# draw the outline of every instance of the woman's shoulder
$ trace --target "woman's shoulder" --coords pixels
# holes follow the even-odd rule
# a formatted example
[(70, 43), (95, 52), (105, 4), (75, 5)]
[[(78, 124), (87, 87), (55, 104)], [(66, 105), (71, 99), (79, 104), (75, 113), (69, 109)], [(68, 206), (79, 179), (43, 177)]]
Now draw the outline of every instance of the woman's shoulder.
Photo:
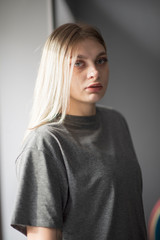
[(54, 148), (58, 148), (58, 144), (57, 133), (63, 129), (59, 126), (55, 126), (52, 124), (45, 124), (43, 125), (30, 131), (30, 132), (24, 141), (22, 145), (21, 152), (23, 152), (28, 149), (30, 149), (38, 151), (46, 151), (50, 152), (54, 146)]
[(122, 113), (117, 110), (114, 109), (110, 107), (105, 107), (101, 106), (97, 108), (100, 114), (101, 124), (102, 122), (102, 126), (105, 130), (105, 128), (110, 129), (110, 132), (113, 132), (115, 137), (117, 134), (117, 133), (122, 136), (123, 135), (125, 135), (127, 140), (128, 136), (130, 139), (130, 132), (128, 124), (125, 117), (124, 117)]
[(120, 119), (124, 121), (125, 119), (125, 118), (121, 112), (111, 107), (106, 107), (102, 105), (98, 105), (97, 108), (97, 109), (101, 115), (103, 117), (108, 119), (109, 120), (113, 120), (115, 119), (120, 120)]
[(51, 168), (54, 166), (62, 166), (63, 164), (63, 156), (61, 147), (58, 139), (56, 136), (56, 127), (52, 127), (54, 126), (50, 124), (46, 124), (44, 125), (32, 130), (31, 131), (23, 143), (19, 152), (19, 154), (16, 159), (16, 163), (18, 176), (20, 176), (22, 172), (26, 170), (24, 169), (28, 169), (32, 170), (32, 168), (36, 169), (37, 172), (37, 165), (42, 166), (45, 168)]

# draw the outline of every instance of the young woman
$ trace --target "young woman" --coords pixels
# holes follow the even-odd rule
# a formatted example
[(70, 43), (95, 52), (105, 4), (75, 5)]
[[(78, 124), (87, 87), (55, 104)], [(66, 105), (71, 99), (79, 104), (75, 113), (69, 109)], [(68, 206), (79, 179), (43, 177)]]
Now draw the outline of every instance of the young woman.
[(45, 44), (34, 94), (34, 100), (30, 123), (25, 138), (21, 152), (17, 160), (19, 168), (19, 187), (15, 209), (12, 220), (12, 226), (26, 235), (29, 240), (54, 240), (58, 239), (73, 240), (141, 240), (146, 239), (146, 232), (142, 200), (142, 181), (140, 169), (126, 122), (121, 114), (112, 109), (96, 106), (97, 102), (104, 96), (108, 83), (109, 72), (106, 45), (100, 33), (94, 28), (88, 25), (71, 23), (60, 26), (51, 35)]

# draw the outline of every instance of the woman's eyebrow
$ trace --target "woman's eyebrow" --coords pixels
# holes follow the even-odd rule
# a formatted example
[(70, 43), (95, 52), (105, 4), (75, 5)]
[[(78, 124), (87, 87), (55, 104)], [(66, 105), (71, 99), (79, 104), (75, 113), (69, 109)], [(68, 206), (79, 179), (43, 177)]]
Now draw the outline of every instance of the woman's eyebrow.
[[(103, 55), (107, 55), (106, 51), (102, 51), (104, 52), (100, 52), (96, 57), (96, 58)], [(78, 55), (77, 58), (82, 59), (87, 59), (89, 57), (82, 55)]]
[(103, 55), (107, 55), (107, 52), (105, 51), (101, 52), (96, 56), (98, 57)]

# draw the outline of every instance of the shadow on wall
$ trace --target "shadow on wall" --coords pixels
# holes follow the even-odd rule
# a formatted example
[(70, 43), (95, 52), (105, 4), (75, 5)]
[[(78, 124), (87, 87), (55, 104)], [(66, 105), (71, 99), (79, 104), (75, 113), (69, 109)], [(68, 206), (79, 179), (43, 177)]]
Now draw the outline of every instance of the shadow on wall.
[(155, 203), (160, 198), (160, 190), (157, 183), (160, 182), (160, 177), (159, 172), (160, 166), (159, 157), (159, 141), (158, 136), (160, 133), (159, 122), (160, 118), (159, 109), (159, 94), (158, 90), (160, 86), (159, 80), (160, 72), (159, 64), (160, 58), (160, 33), (159, 29), (160, 21), (160, 1), (138, 0), (133, 1), (121, 0), (108, 1), (100, 0), (74, 1), (76, 0), (64, 0), (68, 5), (76, 21), (85, 22), (96, 26), (101, 30), (108, 47), (109, 62), (110, 68), (110, 79), (109, 90), (102, 101), (103, 105), (110, 105), (124, 113), (129, 123), (134, 144), (142, 170), (144, 187), (143, 188), (144, 206), (145, 210), (146, 220), (148, 222), (151, 211)]
[(135, 41), (136, 41), (144, 47), (153, 54), (160, 58), (160, 35), (159, 30), (160, 16), (159, 12), (160, 8), (160, 2), (156, 1), (143, 1), (145, 0), (137, 1), (137, 0), (130, 2), (126, 0), (120, 0), (122, 1), (116, 0), (112, 1), (94, 0), (80, 1), (68, 0), (64, 0), (69, 6), (74, 17), (78, 21), (84, 21), (99, 26), (104, 29), (106, 33), (110, 33), (110, 23), (114, 22), (118, 28), (125, 31), (133, 37)]

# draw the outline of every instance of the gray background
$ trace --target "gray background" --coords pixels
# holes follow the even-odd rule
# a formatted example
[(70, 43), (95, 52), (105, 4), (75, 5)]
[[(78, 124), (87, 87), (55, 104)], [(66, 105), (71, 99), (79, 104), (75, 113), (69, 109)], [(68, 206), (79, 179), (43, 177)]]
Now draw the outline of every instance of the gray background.
[[(123, 113), (126, 118), (129, 125), (136, 152), (142, 169), (143, 179), (143, 194), (146, 222), (148, 222), (150, 213), (155, 203), (160, 197), (160, 190), (159, 186), (160, 178), (160, 151), (159, 136), (160, 132), (159, 121), (159, 87), (160, 69), (159, 65), (160, 61), (160, 32), (159, 28), (160, 20), (160, 1), (138, 0), (131, 1), (125, 0), (83, 0), (79, 1), (71, 0), (58, 0), (54, 1), (56, 6), (54, 19), (56, 26), (66, 22), (77, 20), (87, 22), (99, 27), (107, 43), (110, 69), (110, 80), (108, 90), (106, 95), (101, 102), (107, 106), (111, 106)], [(53, 29), (51, 0), (4, 0), (0, 2), (0, 30), (1, 28), (0, 49), (1, 54), (0, 73), (0, 92), (1, 101), (0, 130), (1, 184), (2, 220), (3, 240), (14, 240), (27, 239), (14, 230), (9, 225), (14, 203), (16, 189), (17, 185), (15, 169), (15, 160), (17, 156), (22, 138), (28, 122), (28, 116), (31, 104), (33, 90), (40, 58), (41, 50), (46, 39), (49, 34)]]

